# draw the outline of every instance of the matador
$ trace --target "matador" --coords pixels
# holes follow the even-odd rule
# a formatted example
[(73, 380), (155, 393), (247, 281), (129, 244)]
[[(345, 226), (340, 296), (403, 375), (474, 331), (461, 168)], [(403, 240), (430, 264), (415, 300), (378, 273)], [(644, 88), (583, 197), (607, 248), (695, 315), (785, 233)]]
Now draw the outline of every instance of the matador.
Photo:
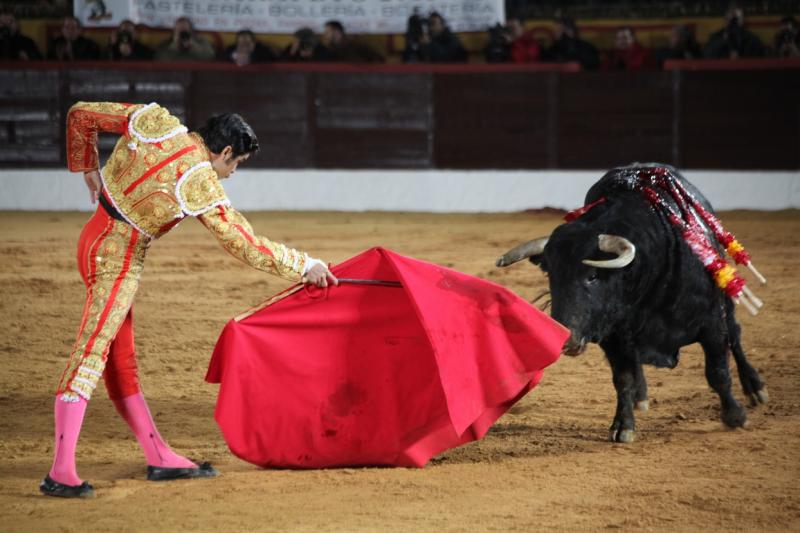
[[(216, 476), (218, 472), (208, 463), (197, 464), (171, 450), (156, 428), (139, 383), (134, 343), (132, 305), (150, 242), (166, 234), (186, 217), (195, 217), (212, 233), (229, 253), (255, 268), (291, 280), (323, 286), (339, 283), (322, 261), (256, 234), (246, 219), (232, 207), (220, 183), (259, 148), (257, 138), (250, 126), (237, 114), (215, 115), (195, 132), (190, 132), (168, 110), (156, 104), (78, 103), (69, 110), (67, 121), (67, 155), (69, 170), (83, 173), (93, 201), (100, 205), (82, 230), (78, 245), (78, 268), (86, 287), (86, 298), (76, 341), (57, 388), (55, 406), (55, 445), (53, 466), (40, 485), (40, 491), (47, 495), (67, 497), (93, 496), (92, 486), (77, 475), (75, 449), (88, 402), (102, 376), (114, 406), (136, 436), (147, 461), (147, 479), (156, 481), (183, 478)], [(121, 135), (105, 166), (99, 171), (97, 141), (100, 131)]]

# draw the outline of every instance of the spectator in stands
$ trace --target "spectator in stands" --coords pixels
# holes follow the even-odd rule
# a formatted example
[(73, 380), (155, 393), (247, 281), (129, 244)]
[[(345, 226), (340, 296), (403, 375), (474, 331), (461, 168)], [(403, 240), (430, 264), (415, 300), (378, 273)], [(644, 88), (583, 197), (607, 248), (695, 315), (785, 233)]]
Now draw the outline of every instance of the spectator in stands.
[(408, 18), (405, 36), (405, 46), (402, 57), (404, 63), (414, 63), (422, 61), (421, 50), (423, 38), (428, 39), (428, 20), (419, 14), (419, 10), (415, 7), (412, 15)]
[(324, 53), (317, 37), (310, 28), (305, 27), (299, 29), (294, 33), (292, 41), (282, 52), (278, 58), (280, 61), (297, 62), (310, 62), (320, 60)]
[(578, 30), (574, 20), (568, 17), (562, 17), (555, 20), (555, 41), (547, 51), (545, 56), (547, 60), (561, 63), (566, 62), (579, 62), (584, 70), (591, 70), (596, 69), (599, 65), (599, 58), (596, 48), (588, 42), (579, 38)]
[(191, 20), (187, 17), (180, 17), (175, 22), (172, 37), (162, 43), (156, 48), (155, 59), (161, 61), (205, 61), (213, 59), (216, 55), (215, 50), (212, 44), (204, 38), (196, 33)]
[(641, 45), (637, 39), (634, 31), (631, 27), (625, 26), (617, 29), (615, 40), (615, 49), (611, 52), (606, 61), (604, 66), (606, 70), (640, 70), (653, 67), (655, 62), (652, 53)]
[(457, 35), (451, 32), (444, 19), (439, 13), (434, 11), (430, 13), (428, 18), (424, 19), (416, 13), (409, 18), (408, 29), (406, 33), (406, 47), (403, 54), (403, 61), (407, 63), (422, 62), (440, 63), (453, 62), (467, 62), (468, 56)]
[(743, 10), (737, 5), (733, 3), (726, 13), (726, 26), (710, 36), (704, 52), (705, 57), (718, 59), (760, 57), (764, 55), (765, 51), (761, 40), (754, 34), (745, 29)]
[(100, 59), (100, 46), (92, 40), (87, 38), (82, 35), (82, 27), (80, 22), (75, 16), (68, 16), (63, 18), (61, 35), (52, 40), (50, 46), (47, 58), (61, 61), (88, 60), (96, 60)]
[(541, 46), (538, 41), (534, 38), (532, 33), (524, 30), (524, 20), (514, 17), (508, 19), (506, 26), (509, 30), (512, 38), (511, 47), (511, 61), (515, 63), (525, 63), (538, 62), (541, 58)]
[(134, 61), (149, 60), (153, 58), (154, 54), (153, 50), (141, 43), (137, 38), (137, 33), (135, 25), (129, 20), (123, 20), (116, 30), (112, 31), (109, 37), (108, 58), (115, 61)]
[(663, 63), (667, 60), (699, 59), (703, 57), (702, 49), (696, 40), (692, 29), (685, 25), (677, 25), (672, 28), (670, 35), (670, 44), (669, 48), (659, 50), (656, 55), (659, 66), (663, 66)]
[(323, 61), (357, 63), (372, 62), (384, 62), (383, 56), (365, 44), (357, 41), (346, 34), (345, 30), (341, 22), (336, 20), (330, 20), (325, 23), (320, 52), (318, 59)]
[(238, 32), (236, 36), (236, 42), (225, 50), (223, 59), (232, 62), (238, 66), (244, 66), (249, 64), (269, 62), (274, 61), (276, 57), (273, 51), (267, 46), (257, 40), (255, 34), (250, 30), (245, 29)]
[(526, 32), (521, 19), (513, 17), (508, 19), (505, 26), (498, 24), (489, 29), (489, 40), (487, 45), (484, 49), (484, 55), (487, 62), (492, 63), (508, 62), (521, 63), (539, 62), (541, 54), (540, 44), (535, 40), (530, 32)]
[(783, 58), (788, 57), (800, 57), (800, 32), (797, 21), (792, 16), (786, 16), (781, 21), (781, 25), (779, 30), (775, 37), (775, 54), (779, 57)]
[(34, 41), (30, 38), (20, 33), (17, 20), (14, 14), (8, 11), (4, 11), (0, 13), (0, 59), (5, 60), (21, 61), (38, 60), (42, 59), (42, 56)]
[(511, 43), (513, 38), (510, 29), (506, 26), (498, 23), (488, 29), (488, 40), (487, 45), (483, 48), (484, 57), (487, 63), (505, 63), (511, 61)]

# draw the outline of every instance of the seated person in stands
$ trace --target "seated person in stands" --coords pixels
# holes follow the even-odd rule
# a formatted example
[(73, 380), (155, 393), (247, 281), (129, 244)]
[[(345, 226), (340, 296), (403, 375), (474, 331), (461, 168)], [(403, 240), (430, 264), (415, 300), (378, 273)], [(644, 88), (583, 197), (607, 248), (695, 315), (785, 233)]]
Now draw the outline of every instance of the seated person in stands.
[(489, 41), (484, 50), (485, 59), (489, 63), (499, 63), (503, 62), (524, 63), (536, 62), (540, 60), (541, 52), (540, 44), (535, 40), (530, 32), (526, 32), (521, 19), (513, 17), (508, 19), (505, 26), (498, 24), (489, 29)]
[(176, 20), (171, 37), (160, 44), (157, 48), (155, 54), (155, 59), (161, 61), (205, 61), (214, 59), (216, 53), (213, 45), (204, 38), (196, 33), (193, 27), (191, 20), (187, 17), (181, 17)]
[(488, 29), (488, 41), (483, 50), (484, 58), (487, 63), (505, 63), (510, 61), (511, 57), (511, 43), (513, 39), (510, 30), (506, 24), (506, 27), (498, 23)]
[(330, 20), (325, 23), (323, 35), (321, 41), (322, 47), (321, 47), (318, 59), (322, 61), (355, 63), (372, 62), (384, 62), (383, 56), (365, 44), (358, 41), (347, 35), (341, 22), (336, 20)]
[(148, 60), (152, 59), (154, 54), (153, 50), (140, 42), (137, 38), (137, 33), (135, 25), (129, 20), (123, 20), (116, 30), (112, 31), (109, 37), (109, 43), (107, 53), (108, 58), (115, 61), (135, 61)]
[(775, 37), (775, 55), (780, 58), (795, 57), (800, 57), (800, 33), (797, 22), (792, 16), (785, 16), (781, 21), (781, 25), (779, 30)]
[(677, 25), (672, 28), (670, 35), (670, 44), (669, 48), (659, 50), (656, 55), (659, 66), (663, 66), (663, 63), (667, 60), (684, 60), (699, 59), (703, 57), (702, 49), (696, 40), (692, 29), (686, 25)]
[(705, 58), (720, 59), (728, 59), (761, 57), (765, 55), (765, 47), (759, 38), (744, 27), (744, 19), (743, 10), (737, 5), (733, 3), (726, 13), (726, 26), (710, 36), (704, 52)]
[(0, 60), (25, 61), (42, 59), (42, 56), (34, 41), (30, 38), (20, 33), (18, 23), (14, 14), (9, 11), (0, 11)]
[(524, 30), (524, 21), (519, 18), (513, 17), (508, 19), (506, 25), (512, 38), (510, 54), (510, 58), (513, 63), (527, 63), (538, 62), (541, 58), (541, 44), (534, 38), (532, 33)]
[(605, 70), (640, 70), (653, 67), (655, 64), (652, 53), (644, 48), (638, 41), (633, 29), (627, 26), (617, 28), (615, 42), (615, 48), (609, 55), (604, 65)]
[(468, 56), (457, 35), (451, 31), (440, 13), (433, 11), (426, 20), (416, 13), (409, 18), (406, 36), (406, 45), (403, 55), (404, 63), (425, 62), (437, 63), (458, 62), (467, 62)]
[(82, 27), (80, 22), (75, 16), (68, 16), (63, 18), (61, 34), (51, 41), (47, 58), (61, 61), (92, 60), (96, 60), (100, 59), (100, 46), (92, 40), (87, 38), (82, 35)]
[(235, 43), (225, 50), (223, 59), (239, 66), (243, 66), (254, 63), (261, 63), (274, 61), (276, 57), (272, 50), (267, 46), (257, 40), (255, 35), (251, 30), (245, 29), (237, 33)]
[(305, 27), (299, 29), (293, 34), (293, 38), (291, 42), (281, 53), (279, 57), (279, 61), (295, 62), (305, 62), (320, 61), (326, 53), (314, 32), (309, 28)]
[(563, 17), (555, 20), (555, 40), (551, 47), (546, 51), (545, 60), (561, 63), (568, 62), (578, 62), (584, 70), (591, 70), (596, 69), (599, 65), (599, 57), (596, 48), (590, 43), (584, 40), (580, 39), (577, 27), (573, 18)]

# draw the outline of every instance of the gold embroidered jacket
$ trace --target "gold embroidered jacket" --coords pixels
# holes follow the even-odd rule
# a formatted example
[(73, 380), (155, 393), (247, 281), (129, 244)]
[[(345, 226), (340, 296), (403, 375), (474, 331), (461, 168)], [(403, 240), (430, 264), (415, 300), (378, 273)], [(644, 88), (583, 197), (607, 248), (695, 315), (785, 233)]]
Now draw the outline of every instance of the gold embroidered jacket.
[(70, 109), (67, 120), (67, 155), (69, 169), (74, 172), (98, 170), (97, 136), (99, 132), (114, 132), (121, 136), (101, 173), (104, 190), (111, 203), (132, 226), (148, 237), (158, 238), (187, 216), (195, 216), (214, 234), (228, 252), (253, 267), (296, 281), (304, 272), (308, 257), (303, 253), (255, 234), (246, 219), (232, 207), (210, 162), (209, 152), (199, 135), (188, 132), (178, 119), (157, 104), (141, 105), (79, 102)]

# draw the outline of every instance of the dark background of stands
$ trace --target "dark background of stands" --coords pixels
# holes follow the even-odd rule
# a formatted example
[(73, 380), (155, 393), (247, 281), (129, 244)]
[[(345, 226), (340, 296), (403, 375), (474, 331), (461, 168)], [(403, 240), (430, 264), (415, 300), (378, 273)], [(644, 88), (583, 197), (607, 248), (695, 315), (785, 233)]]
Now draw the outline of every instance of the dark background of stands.
[[(565, 14), (577, 18), (618, 18), (622, 19), (683, 17), (702, 16), (718, 16), (726, 11), (731, 4), (731, 0), (667, 1), (590, 0), (506, 0), (505, 4), (507, 13), (527, 18), (549, 18)], [(800, 7), (800, 0), (746, 0), (737, 2), (747, 15), (763, 15), (796, 13)]]
[[(602, 169), (634, 160), (667, 162), (688, 169), (800, 169), (800, 62), (783, 60), (772, 70), (766, 60), (752, 60), (762, 69), (749, 71), (747, 60), (739, 60), (733, 70), (730, 62), (678, 62), (676, 70), (637, 72), (570, 72), (572, 65), (498, 66), (482, 65), (415, 66), (273, 65), (238, 68), (222, 64), (152, 64), (126, 67), (105, 63), (65, 66), (51, 63), (0, 65), (0, 166), (7, 168), (64, 168), (64, 126), (67, 109), (76, 101), (160, 102), (194, 128), (213, 113), (234, 110), (243, 114), (257, 131), (263, 148), (247, 168), (516, 169)], [(114, 142), (113, 135), (100, 140), (107, 151)]]

